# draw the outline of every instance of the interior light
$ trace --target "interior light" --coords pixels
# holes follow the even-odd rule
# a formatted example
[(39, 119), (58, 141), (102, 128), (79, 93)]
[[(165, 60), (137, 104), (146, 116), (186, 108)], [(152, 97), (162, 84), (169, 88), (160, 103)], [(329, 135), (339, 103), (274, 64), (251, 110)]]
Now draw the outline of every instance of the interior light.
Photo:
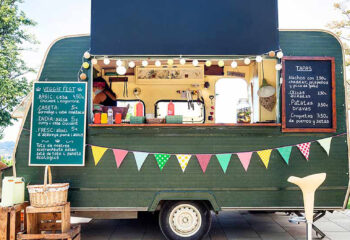
[(262, 56), (257, 56), (256, 58), (256, 62), (260, 63), (260, 61), (261, 63), (263, 59)]
[(104, 58), (104, 63), (105, 65), (109, 65), (110, 63), (110, 59), (107, 57)]
[(245, 58), (244, 61), (245, 64), (248, 65), (252, 62), (251, 61), (249, 58)]
[(195, 61), (194, 59), (192, 63), (193, 65), (194, 66), (198, 66), (199, 65), (199, 61), (195, 59)]
[(127, 71), (127, 69), (123, 66), (118, 66), (116, 70), (118, 75), (125, 75)]
[(223, 60), (219, 60), (218, 63), (219, 68), (220, 67), (224, 67), (225, 64)]
[(174, 60), (172, 59), (168, 59), (167, 64), (170, 66), (174, 64)]
[(120, 60), (117, 60), (116, 63), (117, 66), (122, 66), (123, 64), (124, 63)]
[(147, 60), (143, 60), (142, 62), (142, 66), (145, 67), (149, 66), (148, 65), (148, 61)]
[(209, 67), (212, 65), (212, 62), (209, 60), (207, 60), (205, 64), (208, 68)]
[(180, 64), (183, 65), (187, 64), (186, 63), (186, 60), (183, 58), (180, 59)]
[(136, 65), (134, 61), (130, 61), (128, 65), (130, 68), (134, 68)]
[(161, 65), (161, 61), (157, 60), (155, 63), (155, 66), (160, 67)]
[(232, 61), (231, 66), (233, 68), (237, 68), (238, 65), (236, 61)]

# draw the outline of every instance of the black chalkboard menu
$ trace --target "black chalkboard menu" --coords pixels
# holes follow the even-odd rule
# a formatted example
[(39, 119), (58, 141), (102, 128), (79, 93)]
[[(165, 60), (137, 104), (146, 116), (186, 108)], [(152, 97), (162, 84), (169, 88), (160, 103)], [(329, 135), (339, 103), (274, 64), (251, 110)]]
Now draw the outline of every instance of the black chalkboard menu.
[(333, 57), (284, 57), (282, 61), (283, 65), (282, 105), (282, 132), (336, 132), (336, 114), (335, 91), (335, 62)]
[(58, 166), (84, 166), (85, 142), (86, 112), (86, 104), (87, 84), (78, 82), (38, 82), (34, 84), (34, 90), (32, 108), (31, 135), (29, 163), (30, 166), (41, 166), (45, 165)]

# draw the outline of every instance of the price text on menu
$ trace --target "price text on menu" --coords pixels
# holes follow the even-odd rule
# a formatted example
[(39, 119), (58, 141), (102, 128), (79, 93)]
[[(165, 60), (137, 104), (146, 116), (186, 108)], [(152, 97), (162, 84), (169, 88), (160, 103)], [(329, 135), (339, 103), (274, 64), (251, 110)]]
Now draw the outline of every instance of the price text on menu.
[(29, 165), (35, 166), (40, 165), (50, 165), (54, 166), (58, 165), (67, 166), (84, 166), (86, 115), (86, 92), (87, 88), (86, 83), (68, 82), (59, 82), (41, 83), (34, 83), (34, 91), (32, 109), (31, 139), (30, 150), (30, 156)]
[(336, 124), (335, 119), (335, 109), (334, 70), (334, 58), (313, 58), (309, 59), (305, 58), (297, 59), (293, 57), (290, 59), (283, 59), (284, 66), (283, 107), (282, 123), (284, 131), (301, 131), (328, 132), (335, 131)]

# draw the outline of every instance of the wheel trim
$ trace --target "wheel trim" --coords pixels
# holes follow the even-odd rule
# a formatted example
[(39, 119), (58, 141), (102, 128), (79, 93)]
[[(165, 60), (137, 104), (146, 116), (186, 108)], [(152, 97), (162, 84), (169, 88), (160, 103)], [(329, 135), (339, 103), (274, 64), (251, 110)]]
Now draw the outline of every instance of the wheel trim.
[(181, 204), (177, 206), (170, 212), (169, 219), (169, 224), (171, 228), (171, 229), (175, 234), (180, 236), (183, 237), (189, 237), (195, 235), (199, 230), (202, 224), (202, 218), (200, 213), (198, 209), (192, 205), (188, 204)]

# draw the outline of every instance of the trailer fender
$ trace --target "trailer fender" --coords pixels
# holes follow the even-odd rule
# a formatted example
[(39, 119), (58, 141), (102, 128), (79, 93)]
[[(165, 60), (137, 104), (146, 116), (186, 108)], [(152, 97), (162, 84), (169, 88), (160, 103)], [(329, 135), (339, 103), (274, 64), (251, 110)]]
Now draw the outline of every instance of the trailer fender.
[(217, 212), (221, 210), (220, 206), (218, 204), (214, 194), (208, 191), (161, 191), (156, 193), (150, 206), (149, 207), (148, 211), (155, 211), (160, 202), (161, 201), (172, 200), (170, 201), (179, 200), (184, 200), (203, 201), (209, 201), (214, 211)]

